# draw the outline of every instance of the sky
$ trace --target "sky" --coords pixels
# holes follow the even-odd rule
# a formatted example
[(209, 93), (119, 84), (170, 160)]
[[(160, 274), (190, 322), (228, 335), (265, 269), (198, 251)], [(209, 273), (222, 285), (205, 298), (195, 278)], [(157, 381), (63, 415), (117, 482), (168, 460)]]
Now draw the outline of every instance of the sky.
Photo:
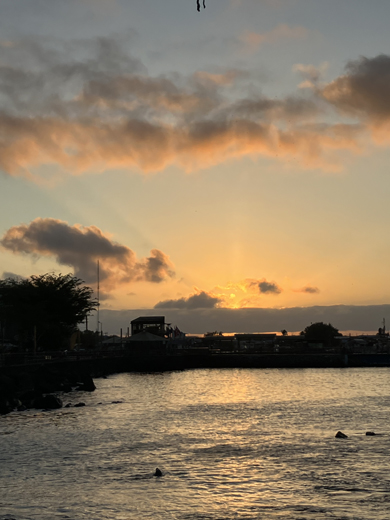
[(112, 334), (140, 315), (159, 314), (191, 333), (209, 330), (248, 332), (288, 329), (299, 330), (314, 321), (328, 321), (341, 330), (376, 330), (389, 315), (390, 289), (388, 223), (390, 116), (390, 51), (388, 35), (389, 0), (206, 0), (198, 13), (195, 0), (0, 0), (0, 274), (3, 278), (48, 273), (72, 273), (96, 290), (98, 261), (101, 329)]

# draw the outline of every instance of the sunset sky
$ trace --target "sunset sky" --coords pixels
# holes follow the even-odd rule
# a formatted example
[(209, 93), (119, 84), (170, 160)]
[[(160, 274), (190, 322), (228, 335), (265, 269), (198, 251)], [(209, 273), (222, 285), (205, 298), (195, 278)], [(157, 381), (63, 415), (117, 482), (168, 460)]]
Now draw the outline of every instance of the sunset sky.
[[(72, 272), (94, 288), (99, 259), (101, 309), (126, 311), (130, 320), (148, 311), (175, 319), (178, 311), (192, 314), (195, 329), (209, 324), (196, 321), (196, 315), (226, 315), (225, 309), (275, 309), (308, 308), (304, 318), (313, 322), (309, 309), (319, 306), (376, 306), (390, 303), (389, 189), (390, 185), (390, 79), (389, 0), (210, 0), (198, 13), (193, 0), (0, 0), (0, 277)], [(381, 326), (382, 313), (372, 327)]]

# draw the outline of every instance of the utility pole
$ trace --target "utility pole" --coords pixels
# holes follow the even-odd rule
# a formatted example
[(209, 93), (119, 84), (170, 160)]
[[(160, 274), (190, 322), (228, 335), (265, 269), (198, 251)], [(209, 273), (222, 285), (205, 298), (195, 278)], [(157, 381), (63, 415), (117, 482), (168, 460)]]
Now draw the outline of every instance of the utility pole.
[(99, 259), (97, 262), (97, 325), (96, 329), (98, 333), (99, 331), (100, 317), (99, 317), (100, 297), (99, 293), (100, 291), (100, 280), (99, 263)]

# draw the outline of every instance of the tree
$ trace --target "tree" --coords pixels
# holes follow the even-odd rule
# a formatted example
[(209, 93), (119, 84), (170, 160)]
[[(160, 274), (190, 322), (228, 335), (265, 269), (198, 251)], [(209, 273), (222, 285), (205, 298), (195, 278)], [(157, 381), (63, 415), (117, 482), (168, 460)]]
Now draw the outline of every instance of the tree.
[(46, 349), (54, 349), (63, 347), (77, 328), (77, 324), (82, 322), (90, 312), (96, 309), (98, 302), (92, 298), (93, 290), (89, 287), (85, 286), (83, 281), (69, 274), (65, 275), (49, 273), (37, 276), (34, 275), (27, 279), (17, 280), (9, 278), (0, 281), (0, 321), (7, 334), (17, 337), (20, 345), (26, 347), (31, 347), (35, 342), (40, 346)]
[(309, 341), (320, 341), (324, 343), (331, 343), (334, 337), (343, 335), (337, 329), (330, 324), (326, 324), (322, 322), (318, 322), (310, 325), (305, 328), (300, 334), (305, 336), (305, 339)]

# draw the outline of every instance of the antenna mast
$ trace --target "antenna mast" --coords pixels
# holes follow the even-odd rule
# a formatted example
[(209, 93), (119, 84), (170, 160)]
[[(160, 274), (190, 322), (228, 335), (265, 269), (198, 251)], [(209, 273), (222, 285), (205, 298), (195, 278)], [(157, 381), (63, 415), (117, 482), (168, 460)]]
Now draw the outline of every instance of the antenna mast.
[(100, 318), (99, 314), (100, 300), (99, 291), (100, 293), (100, 279), (99, 264), (99, 260), (97, 260), (97, 328), (97, 332), (99, 332)]

